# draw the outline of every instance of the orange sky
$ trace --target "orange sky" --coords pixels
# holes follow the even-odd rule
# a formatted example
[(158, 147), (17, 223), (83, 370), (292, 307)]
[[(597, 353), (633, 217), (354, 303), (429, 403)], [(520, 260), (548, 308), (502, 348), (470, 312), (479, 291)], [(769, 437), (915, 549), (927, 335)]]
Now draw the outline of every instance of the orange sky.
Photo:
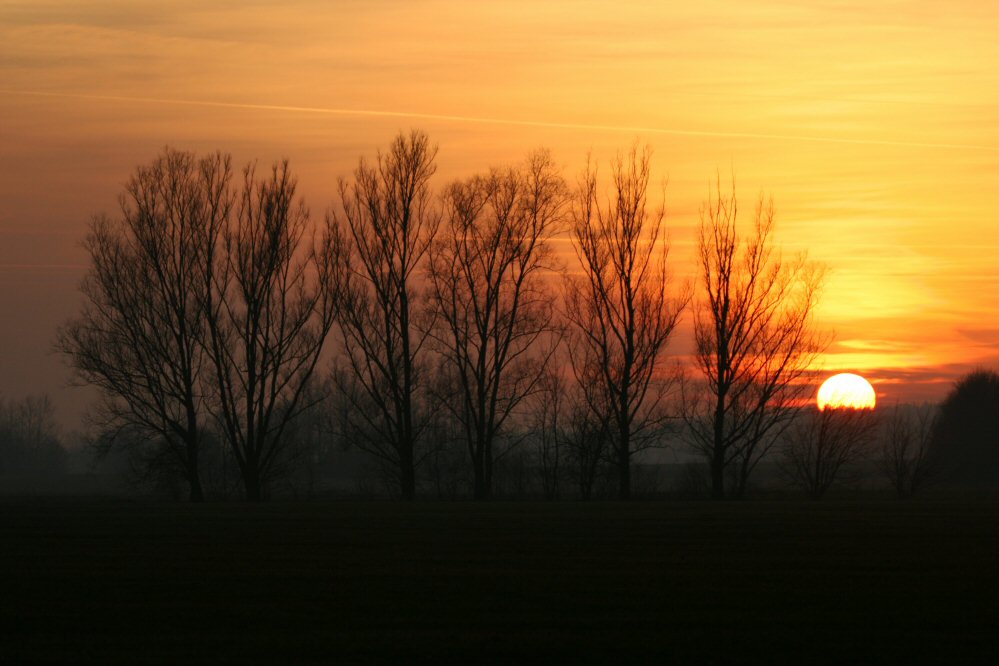
[(830, 268), (820, 312), (822, 325), (837, 332), (824, 368), (859, 371), (874, 381), (881, 400), (939, 398), (956, 375), (978, 365), (999, 367), (999, 5), (973, 0), (950, 2), (403, 2), (252, 1), (143, 3), (94, 0), (0, 2), (0, 286), (0, 394), (48, 391), (78, 412), (82, 399), (62, 388), (69, 374), (49, 351), (54, 328), (78, 309), (76, 286), (87, 262), (78, 245), (91, 213), (113, 210), (122, 184), (137, 164), (147, 162), (165, 145), (199, 151), (222, 149), (242, 160), (290, 158), (317, 219), (333, 195), (335, 178), (402, 129), (421, 126), (440, 144), (440, 180), (519, 159), (533, 147), (548, 146), (573, 178), (589, 151), (603, 161), (638, 136), (654, 146), (657, 177), (668, 176), (669, 220), (680, 276), (687, 270), (698, 206), (715, 171), (736, 173), (743, 210), (750, 211), (761, 188), (774, 196), (778, 211), (778, 240), (790, 251), (804, 250)]

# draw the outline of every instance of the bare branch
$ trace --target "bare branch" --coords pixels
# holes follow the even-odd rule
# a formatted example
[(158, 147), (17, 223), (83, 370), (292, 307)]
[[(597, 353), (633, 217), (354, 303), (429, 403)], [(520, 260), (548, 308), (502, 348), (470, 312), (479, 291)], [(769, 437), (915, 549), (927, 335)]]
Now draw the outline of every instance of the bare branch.
[(437, 325), (431, 330), (435, 346), (455, 376), (459, 394), (444, 402), (463, 427), (475, 475), (475, 498), (486, 499), (491, 495), (492, 466), (498, 454), (493, 445), (513, 411), (537, 389), (554, 354), (559, 334), (551, 295), (543, 278), (556, 267), (549, 242), (562, 226), (566, 187), (549, 153), (538, 150), (518, 169), (494, 169), (488, 174), (453, 183), (444, 194), (445, 217), (441, 237), (431, 246), (428, 273)]
[[(239, 465), (247, 498), (256, 501), (265, 496), (267, 484), (279, 469), (291, 439), (284, 436), (308, 402), (308, 390), (326, 338), (334, 322), (334, 302), (329, 285), (329, 267), (306, 236), (309, 217), (303, 203), (295, 201), (296, 183), (287, 162), (274, 165), (268, 177), (257, 177), (255, 164), (246, 167), (236, 213), (224, 227), (208, 279), (211, 289), (205, 308), (209, 315), (209, 349), (215, 376), (212, 411)], [(324, 237), (322, 247), (333, 241)]]
[(120, 200), (121, 218), (95, 217), (84, 245), (91, 257), (92, 266), (80, 287), (86, 300), (80, 315), (59, 330), (56, 347), (69, 358), (79, 380), (97, 386), (103, 394), (102, 414), (107, 427), (126, 428), (162, 438), (189, 482), (192, 501), (203, 498), (197, 462), (201, 445), (207, 363), (202, 342), (207, 326), (205, 314), (207, 264), (211, 261), (215, 236), (234, 206), (229, 156), (217, 153), (199, 160), (192, 154), (167, 149), (150, 165), (137, 168)]
[[(713, 497), (742, 496), (757, 462), (772, 448), (803, 404), (808, 385), (806, 373), (828, 341), (813, 330), (813, 314), (823, 276), (823, 269), (802, 256), (786, 259), (772, 244), (775, 214), (772, 200), (760, 196), (748, 236), (742, 236), (738, 221), (738, 206), (733, 183), (731, 194), (722, 195), (720, 175), (701, 210), (698, 250), (701, 284), (694, 309), (697, 379), (684, 383), (684, 417), (693, 447), (709, 460)], [(726, 475), (735, 480), (733, 488), (725, 489)]]
[(613, 423), (613, 443), (619, 474), (619, 491), (622, 498), (630, 496), (630, 464), (633, 453), (655, 443), (665, 416), (662, 401), (671, 384), (663, 362), (668, 342), (689, 299), (689, 289), (682, 288), (674, 295), (668, 265), (669, 244), (664, 229), (665, 208), (649, 210), (647, 199), (651, 151), (635, 144), (627, 157), (619, 156), (612, 169), (613, 194), (603, 207), (598, 200), (596, 167), (588, 163), (577, 190), (571, 233), (574, 248), (584, 276), (565, 280), (565, 312), (574, 329), (570, 345), (570, 359), (577, 381), (595, 384), (598, 388), (585, 391), (597, 422), (608, 419)]
[(354, 406), (352, 430), (357, 446), (388, 463), (395, 471), (403, 499), (415, 497), (416, 467), (422, 455), (417, 448), (428, 422), (425, 380), (428, 372), (425, 345), (433, 322), (428, 320), (428, 309), (420, 302), (417, 280), (440, 224), (441, 214), (431, 195), (429, 182), (436, 169), (434, 162), (437, 150), (424, 132), (412, 131), (409, 136), (397, 135), (387, 154), (379, 154), (375, 166), (361, 160), (351, 181), (339, 181), (341, 212), (331, 211), (327, 219), (332, 241), (326, 248), (337, 305), (337, 316), (342, 335), (345, 362), (331, 374), (337, 388)]

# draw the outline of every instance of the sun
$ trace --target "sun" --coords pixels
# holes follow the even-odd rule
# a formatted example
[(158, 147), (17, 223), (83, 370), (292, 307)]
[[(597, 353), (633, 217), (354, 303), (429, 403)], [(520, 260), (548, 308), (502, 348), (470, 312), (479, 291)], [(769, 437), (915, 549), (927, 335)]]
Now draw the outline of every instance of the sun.
[(828, 378), (820, 387), (817, 396), (817, 406), (821, 411), (827, 408), (874, 409), (876, 401), (875, 391), (869, 382), (861, 376), (850, 373), (841, 373)]

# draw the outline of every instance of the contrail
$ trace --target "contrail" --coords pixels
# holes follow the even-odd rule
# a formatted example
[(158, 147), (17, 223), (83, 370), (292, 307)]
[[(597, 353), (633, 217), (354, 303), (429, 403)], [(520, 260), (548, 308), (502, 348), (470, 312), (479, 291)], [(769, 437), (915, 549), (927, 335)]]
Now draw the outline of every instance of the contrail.
[(637, 133), (716, 138), (735, 138), (767, 140), (799, 141), (803, 142), (945, 149), (957, 149), (999, 152), (999, 147), (984, 145), (864, 139), (787, 134), (674, 129), (657, 127), (625, 126), (500, 118), (401, 111), (293, 106), (159, 98), (15, 90), (0, 90), (2, 94), (158, 104), (317, 114), (406, 118), (467, 123), (627, 133)]

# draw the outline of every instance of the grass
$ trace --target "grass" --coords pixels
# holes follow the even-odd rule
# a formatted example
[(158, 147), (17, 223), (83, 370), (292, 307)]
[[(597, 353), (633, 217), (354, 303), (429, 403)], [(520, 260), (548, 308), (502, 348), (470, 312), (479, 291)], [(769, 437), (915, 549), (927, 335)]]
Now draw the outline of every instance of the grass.
[(999, 505), (993, 502), (496, 503), (492, 504), (353, 502), (183, 505), (134, 500), (0, 499), (0, 663), (746, 663), (999, 663)]

